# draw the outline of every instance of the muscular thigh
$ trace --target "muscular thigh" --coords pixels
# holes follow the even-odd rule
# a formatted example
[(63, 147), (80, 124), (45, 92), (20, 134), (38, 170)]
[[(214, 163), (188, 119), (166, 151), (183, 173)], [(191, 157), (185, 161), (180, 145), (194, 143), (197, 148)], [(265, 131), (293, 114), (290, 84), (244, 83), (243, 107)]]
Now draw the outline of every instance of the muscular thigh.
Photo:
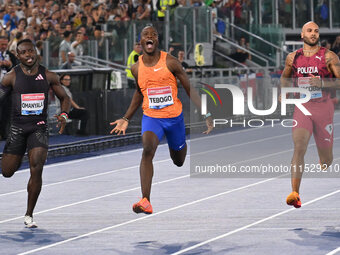
[(320, 103), (319, 104), (318, 110), (314, 112), (313, 119), (313, 132), (314, 138), (318, 148), (331, 148), (333, 145), (333, 122), (334, 110), (334, 106), (331, 100), (328, 100), (328, 101)]
[(301, 110), (296, 107), (295, 108), (293, 118), (296, 122), (296, 126), (294, 127), (293, 128), (293, 134), (295, 130), (302, 129), (308, 130), (308, 131), (310, 134), (310, 136), (313, 132), (313, 121), (311, 117), (311, 116), (303, 114)]
[(24, 128), (25, 127), (20, 127), (15, 125), (11, 125), (10, 130), (4, 149), (4, 154), (21, 155), (22, 157), (25, 153), (27, 146), (27, 134)]
[(163, 122), (163, 126), (170, 150), (171, 149), (174, 151), (179, 151), (183, 149), (185, 147), (186, 143), (185, 130), (185, 126), (183, 117), (183, 113), (179, 116), (174, 118), (168, 119), (167, 120)]
[(45, 124), (37, 126), (28, 136), (27, 141), (27, 147), (28, 151), (32, 150), (34, 148), (41, 148), (48, 149), (48, 126)]
[(160, 142), (162, 139), (164, 135), (164, 130), (162, 126), (161, 127), (161, 123), (160, 119), (156, 118), (148, 117), (150, 116), (143, 115), (142, 122), (142, 136), (144, 136), (144, 133), (149, 132), (151, 132), (155, 134)]
[(24, 154), (25, 154), (27, 146), (27, 135), (24, 128), (23, 127), (19, 127), (15, 125), (11, 125), (9, 134), (5, 144), (3, 156), (1, 160), (1, 166), (3, 174), (10, 176), (16, 171), (20, 167), (22, 160)]

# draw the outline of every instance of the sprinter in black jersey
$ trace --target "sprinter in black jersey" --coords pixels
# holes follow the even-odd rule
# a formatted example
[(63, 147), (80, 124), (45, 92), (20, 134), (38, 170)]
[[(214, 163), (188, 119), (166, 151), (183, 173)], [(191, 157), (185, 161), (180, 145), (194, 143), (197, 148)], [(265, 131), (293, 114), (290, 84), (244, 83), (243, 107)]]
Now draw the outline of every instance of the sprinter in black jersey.
[(46, 160), (48, 148), (48, 129), (47, 122), (48, 92), (50, 88), (52, 89), (61, 102), (62, 113), (56, 117), (60, 128), (59, 133), (62, 133), (65, 127), (70, 107), (70, 101), (59, 81), (58, 75), (49, 71), (38, 63), (36, 48), (32, 41), (27, 38), (17, 43), (17, 57), (21, 63), (4, 76), (0, 86), (0, 104), (7, 95), (11, 94), (12, 99), (11, 120), (10, 132), (5, 145), (3, 156), (1, 160), (1, 169), (3, 177), (10, 177), (17, 171), (21, 164), (23, 156), (27, 149), (30, 168), (30, 177), (27, 188), (28, 196), (27, 210), (24, 218), (24, 222), (27, 227), (32, 228), (38, 227), (33, 220), (33, 211), (40, 193), (42, 184), (42, 173), (44, 164)]

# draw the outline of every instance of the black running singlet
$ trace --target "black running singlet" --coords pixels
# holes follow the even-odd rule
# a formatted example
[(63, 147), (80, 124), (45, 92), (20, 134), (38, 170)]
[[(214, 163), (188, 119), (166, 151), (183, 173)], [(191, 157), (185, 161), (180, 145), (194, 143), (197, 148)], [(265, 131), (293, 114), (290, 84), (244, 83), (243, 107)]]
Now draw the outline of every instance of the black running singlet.
[(41, 121), (47, 121), (48, 94), (50, 86), (47, 80), (45, 72), (45, 67), (39, 65), (38, 72), (34, 75), (26, 75), (21, 68), (19, 64), (14, 68), (16, 75), (16, 80), (11, 93), (12, 95), (12, 109), (11, 113), (12, 123), (19, 124), (35, 124)]

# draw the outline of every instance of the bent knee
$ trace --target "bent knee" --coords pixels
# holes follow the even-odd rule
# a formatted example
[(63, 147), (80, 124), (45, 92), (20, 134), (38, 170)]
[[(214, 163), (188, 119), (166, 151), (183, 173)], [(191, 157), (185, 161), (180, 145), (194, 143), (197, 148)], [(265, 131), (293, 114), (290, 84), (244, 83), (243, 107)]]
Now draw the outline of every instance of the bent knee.
[(174, 162), (174, 164), (178, 167), (182, 167), (184, 163), (183, 161), (181, 162)]
[(156, 149), (154, 146), (144, 146), (143, 151), (143, 157), (153, 157), (155, 153)]
[(44, 166), (44, 162), (34, 162), (36, 163), (31, 163), (30, 166), (30, 168), (37, 172), (42, 171), (42, 170)]
[(182, 167), (184, 163), (184, 160), (173, 160), (173, 163), (178, 167)]
[(297, 142), (296, 144), (295, 142), (294, 149), (294, 153), (297, 154), (305, 154), (307, 149), (307, 145), (305, 143), (301, 142), (302, 143)]
[(320, 160), (321, 167), (322, 166), (328, 167), (332, 164), (333, 160), (333, 156), (328, 156), (330, 157), (322, 158)]
[(7, 171), (3, 169), (2, 168), (2, 173), (3, 177), (8, 178), (12, 177), (14, 175), (15, 171)]

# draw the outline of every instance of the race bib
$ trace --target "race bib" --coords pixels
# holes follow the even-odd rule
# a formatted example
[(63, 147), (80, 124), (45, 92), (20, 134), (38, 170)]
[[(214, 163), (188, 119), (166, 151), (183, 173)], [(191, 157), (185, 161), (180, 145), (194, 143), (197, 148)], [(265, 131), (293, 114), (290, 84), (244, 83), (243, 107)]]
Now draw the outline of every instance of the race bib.
[(149, 88), (148, 87), (147, 92), (149, 103), (149, 108), (154, 109), (161, 109), (163, 108), (174, 104), (172, 95), (172, 91), (170, 86), (166, 87), (154, 88)]
[[(310, 85), (310, 77), (299, 77), (298, 80), (298, 87), (301, 88), (305, 89), (310, 91), (311, 95), (311, 99), (321, 98), (322, 96), (322, 92), (321, 88), (320, 88), (313, 86)], [(301, 93), (301, 98), (303, 98), (307, 96)], [(320, 78), (319, 76), (316, 77)]]
[(41, 115), (43, 111), (44, 107), (44, 101), (45, 97), (44, 93), (37, 93), (35, 94), (22, 94), (21, 97), (21, 114), (24, 115)]

